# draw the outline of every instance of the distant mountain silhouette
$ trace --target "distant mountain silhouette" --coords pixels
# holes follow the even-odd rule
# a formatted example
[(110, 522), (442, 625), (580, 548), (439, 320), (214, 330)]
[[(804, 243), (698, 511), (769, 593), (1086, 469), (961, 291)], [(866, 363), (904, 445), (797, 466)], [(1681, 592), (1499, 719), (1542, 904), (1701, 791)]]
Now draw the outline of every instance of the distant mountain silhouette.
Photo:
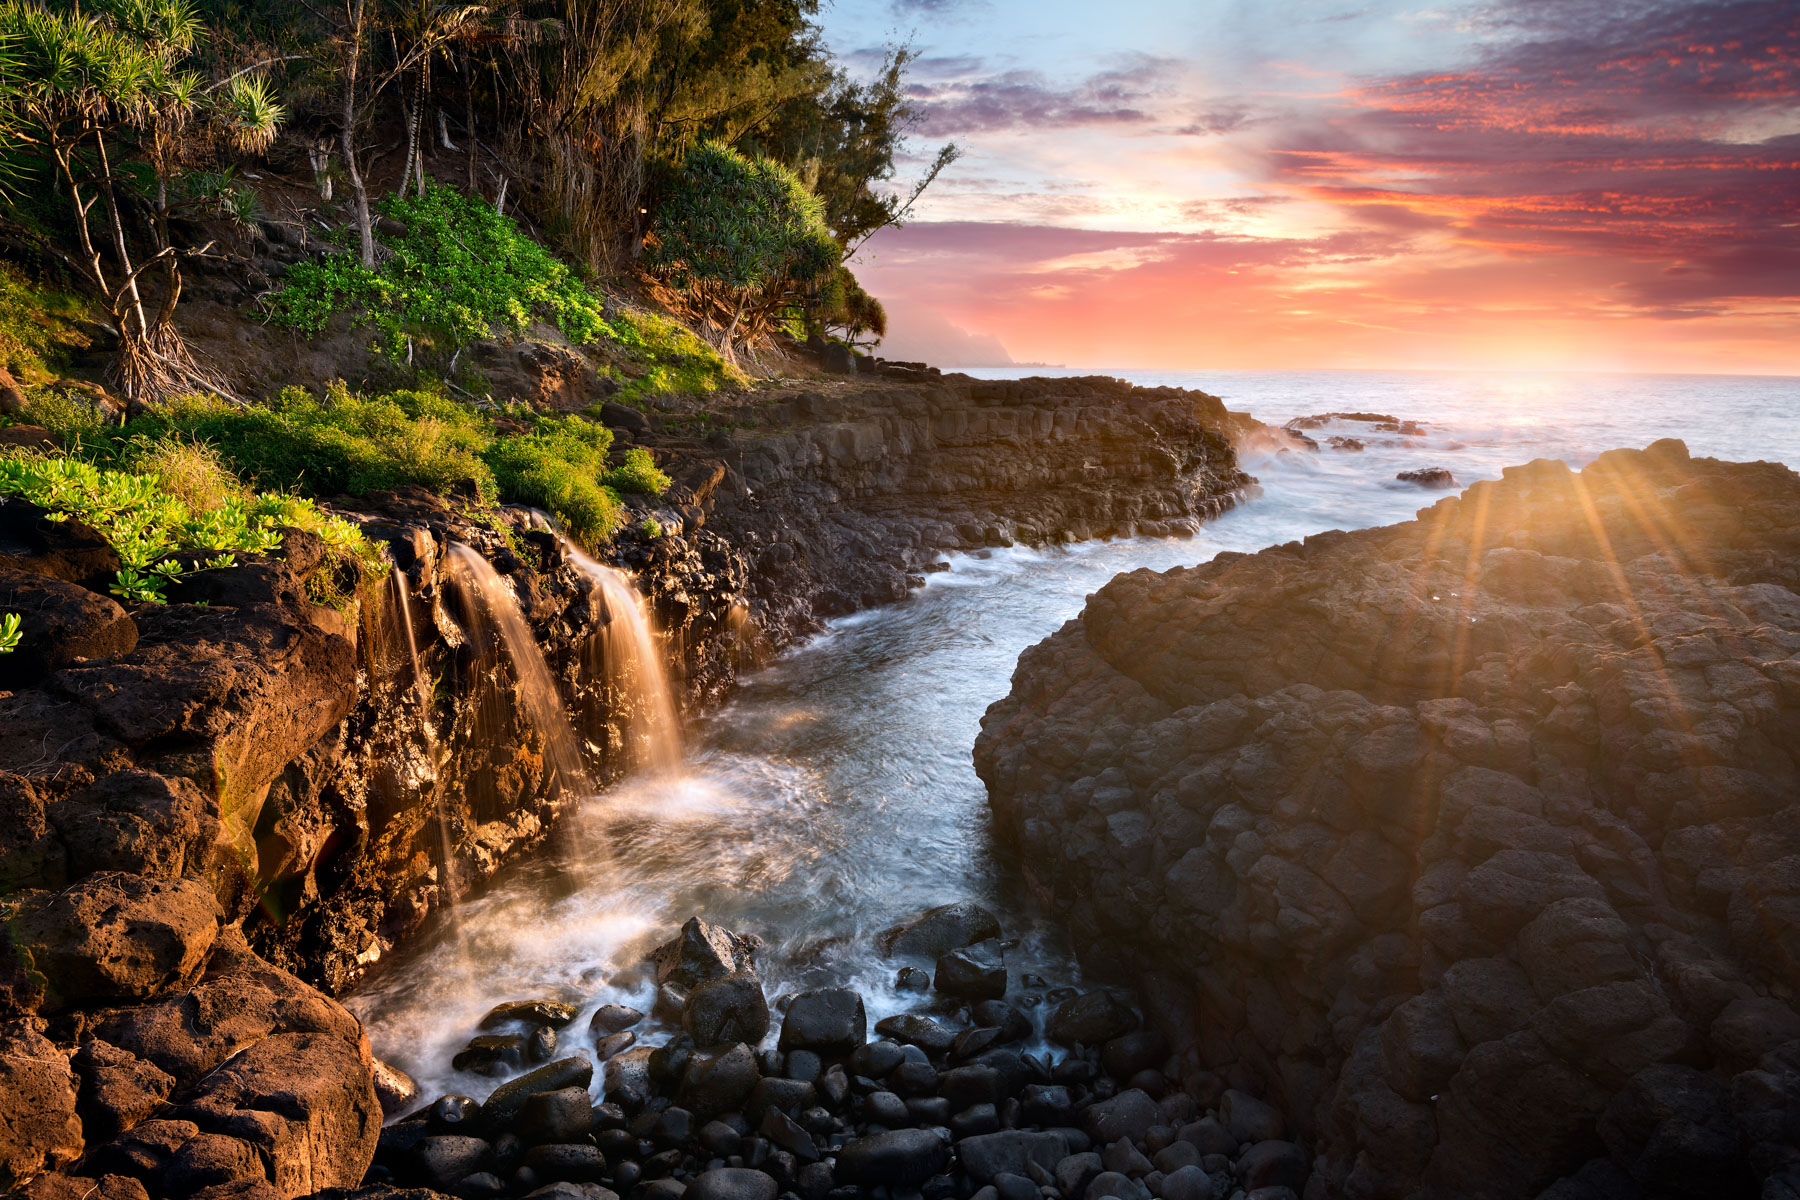
[(896, 306), (889, 304), (889, 333), (876, 352), (880, 357), (903, 361), (923, 361), (945, 368), (1014, 365), (1014, 359), (998, 338), (990, 334), (972, 333), (954, 324), (942, 314), (933, 309)]

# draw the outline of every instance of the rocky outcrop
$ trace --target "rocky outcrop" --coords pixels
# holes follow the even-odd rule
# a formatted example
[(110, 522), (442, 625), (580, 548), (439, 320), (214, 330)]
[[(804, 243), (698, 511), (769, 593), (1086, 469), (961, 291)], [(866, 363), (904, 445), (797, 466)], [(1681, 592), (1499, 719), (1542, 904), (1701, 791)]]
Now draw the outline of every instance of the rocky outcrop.
[(1692, 460), (1679, 442), (1659, 442), (1645, 451), (1612, 451), (1577, 474), (1555, 461), (1514, 468), (1393, 528), (1319, 536), (1187, 570), (1123, 575), (1091, 598), (1083, 615), (1022, 657), (1011, 695), (988, 712), (975, 756), (1002, 832), (1095, 965), (1142, 973), (1161, 1013), (1229, 1083), (1263, 1092), (1290, 1116), (1319, 1160), (1311, 1187), (1345, 1197), (1558, 1197), (1787, 1194), (1800, 1178), (1800, 1011), (1800, 487), (1783, 466)]
[(705, 443), (713, 463), (683, 476), (677, 502), (694, 500), (680, 511), (721, 532), (753, 562), (749, 615), (762, 634), (778, 645), (816, 627), (819, 618), (902, 598), (941, 553), (1021, 543), (1040, 545), (1112, 536), (1183, 534), (1230, 505), (1253, 481), (1236, 468), (1234, 432), (1254, 424), (1206, 394), (1169, 388), (1145, 389), (1104, 377), (981, 382), (953, 374), (925, 384), (834, 388), (761, 396), (736, 429)]
[[(511, 858), (548, 840), (582, 788), (624, 770), (634, 694), (601, 668), (601, 634), (615, 615), (561, 540), (527, 511), (482, 512), (418, 491), (334, 502), (361, 524), (393, 569), (376, 575), (329, 562), (316, 536), (287, 530), (280, 555), (195, 574), (171, 589), (170, 604), (121, 606), (105, 594), (118, 560), (93, 531), (15, 501), (0, 503), (0, 608), (27, 608), (27, 639), (0, 686), (0, 1037), (10, 1047), (0, 1111), (0, 1184), (28, 1183), (39, 1200), (87, 1195), (304, 1194), (359, 1182), (381, 1117), (374, 1064), (355, 1020), (322, 994), (346, 986), (450, 899), (476, 888)], [(682, 482), (665, 501), (645, 501), (609, 555), (632, 569), (650, 596), (690, 707), (716, 701), (742, 668), (848, 607), (901, 597), (938, 550), (1129, 531), (1168, 532), (1220, 508), (1240, 486), (1217, 400), (1091, 380), (1026, 387), (952, 382), (837, 395), (747, 397), (735, 431), (697, 440), (641, 414), (626, 432), (652, 442)], [(533, 708), (528, 670), (474, 614), (449, 565), (460, 544), (482, 556), (522, 623), (581, 745), (570, 756)], [(736, 969), (683, 985), (691, 1025), (753, 1040), (770, 1019), (754, 974)]]

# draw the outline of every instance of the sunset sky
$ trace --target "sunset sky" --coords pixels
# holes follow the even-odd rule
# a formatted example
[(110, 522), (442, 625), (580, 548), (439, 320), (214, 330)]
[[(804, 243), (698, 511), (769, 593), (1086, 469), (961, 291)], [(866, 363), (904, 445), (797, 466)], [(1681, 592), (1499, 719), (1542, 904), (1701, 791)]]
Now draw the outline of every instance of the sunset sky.
[(909, 39), (918, 53), (910, 85), (925, 117), (910, 145), (917, 159), (953, 139), (965, 152), (904, 230), (878, 235), (855, 268), (891, 311), (894, 353), (961, 331), (998, 337), (1015, 359), (1098, 367), (1476, 367), (1800, 373), (1800, 5), (1791, 0), (1703, 3), (1584, 0), (1395, 3), (1390, 0), (835, 0), (821, 15), (829, 44), (857, 70), (878, 63), (883, 45)]

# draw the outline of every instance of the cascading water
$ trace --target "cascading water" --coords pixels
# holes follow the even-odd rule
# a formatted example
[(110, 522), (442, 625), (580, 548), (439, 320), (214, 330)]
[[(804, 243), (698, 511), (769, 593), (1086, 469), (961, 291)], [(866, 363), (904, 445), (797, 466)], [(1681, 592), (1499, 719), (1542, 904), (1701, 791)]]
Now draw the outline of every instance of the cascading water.
[(465, 630), (484, 641), (482, 630), (494, 631), (512, 664), (527, 719), (544, 741), (546, 762), (555, 773), (561, 787), (583, 793), (591, 789), (581, 758), (578, 741), (539, 645), (522, 615), (515, 594), (484, 557), (462, 543), (453, 543), (448, 551), (449, 578), (457, 584), (464, 598)]
[(455, 861), (448, 819), (438, 778), (441, 763), (435, 726), (432, 717), (431, 688), (422, 668), (411, 611), (408, 581), (404, 573), (396, 570), (389, 575), (396, 597), (396, 611), (405, 636), (413, 683), (413, 690), (419, 707), (418, 714), (421, 741), (431, 770), (429, 783), (440, 843), (443, 896), (448, 918), (454, 927), (458, 920), (456, 911), (458, 891), (455, 875)]
[(619, 694), (630, 697), (625, 720), (629, 759), (632, 767), (666, 770), (679, 766), (683, 757), (682, 730), (668, 677), (657, 649), (647, 604), (626, 573), (593, 560), (566, 537), (560, 539), (573, 566), (594, 580), (605, 606), (604, 623), (595, 640), (603, 676)]

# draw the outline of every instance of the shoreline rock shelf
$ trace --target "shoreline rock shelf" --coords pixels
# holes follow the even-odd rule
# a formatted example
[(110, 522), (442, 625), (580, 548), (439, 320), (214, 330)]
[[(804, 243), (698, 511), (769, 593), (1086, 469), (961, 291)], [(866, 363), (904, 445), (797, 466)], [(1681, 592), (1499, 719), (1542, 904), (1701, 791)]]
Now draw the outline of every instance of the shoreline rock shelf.
[(1225, 1081), (1265, 1091), (1317, 1153), (1316, 1194), (1358, 1197), (1622, 1197), (1788, 1194), (1800, 1179), (1800, 967), (1800, 478), (1781, 465), (1692, 459), (1678, 441), (1605, 454), (1578, 474), (1550, 460), (1513, 468), (1392, 528), (1330, 533), (1185, 570), (1125, 574), (1091, 597), (1082, 615), (1022, 657), (1011, 695), (988, 711), (975, 754), (1001, 831), (1092, 967), (1142, 975), (1159, 1015)]
[[(602, 781), (623, 771), (632, 699), (597, 676), (590, 656), (608, 616), (591, 578), (570, 565), (560, 541), (522, 510), (479, 513), (416, 489), (334, 502), (387, 550), (394, 574), (340, 610), (313, 603), (307, 586), (325, 556), (313, 535), (286, 530), (282, 555), (205, 573), (165, 604), (120, 606), (103, 595), (118, 560), (92, 531), (14, 500), (0, 505), (0, 585), (29, 591), (48, 616), (0, 682), (0, 1131), (0, 1188), (28, 1183), (33, 1200), (130, 1200), (142, 1194), (253, 1198), (355, 1186), (373, 1148), (383, 1098), (404, 1095), (405, 1079), (377, 1070), (357, 1022), (324, 994), (346, 988), (436, 911), (552, 835), (572, 798), (521, 694), (517, 668), (459, 617), (445, 559), (462, 544), (490, 563), (586, 742), (586, 772)], [(717, 704), (740, 671), (841, 611), (902, 598), (943, 551), (1133, 533), (1180, 534), (1227, 507), (1252, 481), (1237, 469), (1231, 436), (1251, 424), (1206, 395), (1097, 379), (990, 383), (951, 376), (925, 383), (752, 395), (727, 426), (700, 437), (638, 429), (678, 481), (612, 548), (650, 599), (688, 709)], [(758, 1016), (737, 1002), (750, 991), (723, 977), (683, 996), (718, 1036), (753, 1037)], [(559, 1052), (557, 1031), (484, 1047), (495, 1069)]]

